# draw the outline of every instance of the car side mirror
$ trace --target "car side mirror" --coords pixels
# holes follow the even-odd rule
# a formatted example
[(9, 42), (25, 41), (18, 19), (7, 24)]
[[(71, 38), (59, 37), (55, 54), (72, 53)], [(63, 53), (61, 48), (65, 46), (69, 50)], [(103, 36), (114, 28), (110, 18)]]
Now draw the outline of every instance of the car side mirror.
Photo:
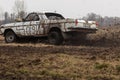
[(17, 22), (22, 22), (23, 20), (24, 19), (18, 18), (14, 20)]

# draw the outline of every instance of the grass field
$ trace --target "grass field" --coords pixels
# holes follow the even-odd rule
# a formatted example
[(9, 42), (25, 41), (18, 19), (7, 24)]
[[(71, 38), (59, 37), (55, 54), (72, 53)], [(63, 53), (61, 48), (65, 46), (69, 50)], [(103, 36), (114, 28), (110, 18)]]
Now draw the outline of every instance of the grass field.
[(87, 40), (81, 43), (78, 39), (76, 42), (71, 42), (58, 46), (51, 45), (44, 43), (18, 43), (6, 44), (3, 37), (0, 37), (0, 80), (120, 80), (120, 27), (116, 27), (114, 28), (110, 28), (100, 29), (97, 33), (92, 35), (88, 35)]

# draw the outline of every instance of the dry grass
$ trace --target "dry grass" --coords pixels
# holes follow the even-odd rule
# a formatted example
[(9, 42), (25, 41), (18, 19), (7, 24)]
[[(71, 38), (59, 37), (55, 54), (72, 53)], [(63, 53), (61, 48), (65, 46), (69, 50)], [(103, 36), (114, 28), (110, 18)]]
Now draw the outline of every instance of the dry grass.
[[(98, 46), (98, 45), (103, 46), (120, 46), (120, 26), (116, 27), (108, 28), (103, 28), (99, 29), (99, 30), (96, 34), (88, 35), (88, 41), (92, 42), (90, 43), (92, 44)], [(93, 43), (94, 43), (95, 44), (93, 44)]]
[(51, 80), (120, 80), (120, 48), (119, 44), (120, 44), (119, 36), (119, 32), (120, 28), (111, 28), (109, 29), (101, 29), (94, 35), (88, 37), (88, 41), (87, 44), (80, 45), (74, 46), (72, 44), (68, 45), (55, 46), (46, 44), (38, 43), (16, 43), (8, 44), (4, 43), (2, 36), (0, 39), (0, 79), (3, 80)]

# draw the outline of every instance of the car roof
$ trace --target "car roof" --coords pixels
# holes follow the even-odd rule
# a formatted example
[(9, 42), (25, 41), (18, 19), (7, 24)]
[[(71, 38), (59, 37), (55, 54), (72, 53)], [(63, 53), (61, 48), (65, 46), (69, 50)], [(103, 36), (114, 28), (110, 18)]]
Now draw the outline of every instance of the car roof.
[(34, 13), (39, 15), (50, 14), (58, 14), (60, 13), (50, 12), (32, 12), (28, 14)]

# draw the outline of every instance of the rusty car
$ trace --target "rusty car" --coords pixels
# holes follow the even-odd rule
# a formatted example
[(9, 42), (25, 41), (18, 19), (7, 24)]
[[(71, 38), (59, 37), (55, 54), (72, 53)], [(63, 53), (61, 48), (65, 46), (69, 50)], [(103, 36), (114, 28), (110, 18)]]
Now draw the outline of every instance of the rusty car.
[[(74, 39), (79, 36), (84, 35), (84, 36), (91, 33), (95, 33), (98, 30), (96, 21), (88, 21), (76, 19), (64, 18), (61, 14), (49, 12), (43, 13), (31, 12), (33, 13), (29, 13), (26, 17), (27, 18), (19, 19), (21, 18), (17, 19), (16, 20), (16, 21), (12, 23), (4, 24), (0, 26), (0, 34), (4, 36), (5, 38), (5, 42), (8, 43), (16, 42), (18, 40), (23, 37), (34, 37), (32, 38), (39, 37), (47, 37), (48, 40), (50, 44), (58, 45), (63, 43), (63, 41), (70, 39)], [(80, 40), (82, 38), (81, 36)]]

